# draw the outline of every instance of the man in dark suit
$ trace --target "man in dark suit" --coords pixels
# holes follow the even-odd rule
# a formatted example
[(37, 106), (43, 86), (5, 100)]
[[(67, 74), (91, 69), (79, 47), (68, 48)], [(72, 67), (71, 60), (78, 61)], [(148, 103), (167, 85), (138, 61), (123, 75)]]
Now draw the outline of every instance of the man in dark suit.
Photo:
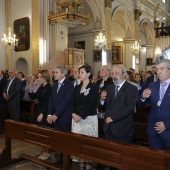
[(104, 131), (107, 139), (130, 143), (133, 143), (133, 137), (134, 133), (133, 126), (133, 115), (135, 108), (135, 107), (137, 100), (138, 88), (133, 85), (127, 82), (126, 79), (126, 69), (121, 65), (116, 65), (112, 68), (112, 72), (113, 85), (109, 85), (107, 89), (106, 106), (105, 118), (104, 127)]
[(25, 76), (23, 72), (18, 72), (17, 75), (18, 79), (21, 80), (21, 84), (20, 93), (20, 99), (22, 102), (25, 92), (26, 83), (27, 83), (25, 79)]
[(107, 65), (103, 65), (102, 67), (101, 65), (100, 74), (101, 79), (99, 79), (96, 83), (96, 84), (99, 88), (99, 89), (103, 88), (102, 89), (104, 88), (105, 90), (107, 86), (114, 83), (113, 82), (113, 81), (111, 77), (110, 76), (110, 70), (108, 66)]
[[(48, 123), (53, 124), (55, 128), (59, 130), (63, 130), (71, 132), (71, 119), (72, 121), (71, 112), (72, 114), (71, 105), (71, 100), (73, 96), (74, 86), (72, 82), (67, 79), (66, 80), (67, 70), (62, 66), (57, 66), (54, 72), (55, 78), (57, 81), (53, 86), (52, 91), (52, 95), (49, 104), (48, 111), (48, 115), (47, 119)], [(58, 165), (62, 163), (62, 155), (61, 153), (60, 158), (58, 161)]]
[(144, 90), (142, 95), (140, 99), (139, 97), (138, 103), (139, 105), (144, 106), (150, 104), (151, 108), (148, 116), (147, 133), (149, 141), (149, 146), (150, 148), (166, 150), (170, 151), (170, 85), (169, 87), (170, 81), (170, 61), (165, 59), (164, 60), (162, 56), (161, 57), (157, 57), (156, 63), (155, 65), (157, 73), (158, 78), (159, 80), (150, 84), (148, 88)]
[[(131, 84), (126, 81), (126, 69), (121, 65), (114, 65), (111, 72), (113, 81), (114, 84), (108, 86), (107, 88), (106, 107), (104, 124), (104, 128), (105, 138), (111, 140), (121, 142), (129, 143), (133, 143), (134, 130), (133, 125), (133, 116), (135, 109), (136, 103), (137, 101), (138, 91), (137, 87)], [(112, 169), (117, 169), (115, 168), (109, 168)]]
[(154, 75), (149, 76), (147, 79), (146, 83), (146, 87), (148, 87), (151, 82), (156, 82), (157, 81), (157, 77), (156, 72), (155, 63), (154, 63), (151, 68), (152, 68), (152, 74)]
[(7, 81), (4, 77), (4, 71), (2, 70), (0, 70), (0, 105), (5, 105), (6, 103), (6, 102), (3, 96), (3, 91), (6, 85)]
[(9, 79), (5, 88), (3, 92), (3, 98), (7, 100), (9, 115), (10, 113), (10, 118), (13, 120), (18, 120), (19, 122), (20, 118), (20, 92), (21, 82), (16, 76), (17, 72), (16, 74), (15, 70), (11, 70), (9, 73)]

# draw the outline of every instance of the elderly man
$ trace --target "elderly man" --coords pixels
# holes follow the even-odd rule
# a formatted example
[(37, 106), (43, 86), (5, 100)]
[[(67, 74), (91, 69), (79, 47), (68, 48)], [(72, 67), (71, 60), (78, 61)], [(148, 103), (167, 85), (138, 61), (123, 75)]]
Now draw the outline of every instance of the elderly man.
[(164, 60), (162, 56), (157, 58), (155, 66), (157, 74), (159, 80), (155, 82), (150, 83), (147, 89), (144, 90), (142, 95), (140, 99), (139, 97), (138, 104), (144, 106), (150, 104), (151, 108), (148, 116), (148, 120), (147, 131), (149, 142), (149, 146), (150, 148), (166, 150), (170, 151), (170, 99), (170, 85), (169, 87), (170, 81), (170, 61), (165, 59)]
[(108, 85), (113, 84), (113, 80), (112, 79), (110, 76), (110, 70), (108, 66), (107, 65), (103, 65), (102, 67), (101, 65), (100, 74), (101, 79), (99, 79), (96, 83), (97, 86), (99, 86), (99, 89), (104, 88), (106, 88)]
[(11, 70), (9, 73), (9, 79), (5, 88), (3, 92), (3, 98), (7, 100), (9, 115), (10, 113), (10, 118), (13, 120), (18, 120), (19, 122), (20, 118), (20, 95), (21, 81), (16, 77), (17, 73), (16, 74), (15, 70)]
[[(114, 65), (111, 72), (113, 81), (114, 84), (107, 86), (106, 108), (105, 114), (104, 127), (105, 138), (111, 140), (121, 142), (129, 143), (133, 143), (134, 130), (133, 125), (133, 116), (137, 100), (138, 92), (138, 91), (137, 87), (132, 84), (128, 83), (126, 80), (126, 69), (121, 65)], [(117, 168), (109, 168), (114, 170)]]

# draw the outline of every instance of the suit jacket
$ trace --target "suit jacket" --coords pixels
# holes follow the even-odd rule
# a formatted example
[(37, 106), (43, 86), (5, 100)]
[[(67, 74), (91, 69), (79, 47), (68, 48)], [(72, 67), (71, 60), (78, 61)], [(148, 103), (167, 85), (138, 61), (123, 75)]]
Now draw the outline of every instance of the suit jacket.
[(150, 102), (151, 106), (150, 111), (148, 116), (147, 133), (148, 135), (153, 136), (157, 133), (154, 128), (156, 122), (163, 121), (166, 128), (161, 134), (160, 132), (161, 137), (166, 140), (170, 140), (170, 84), (168, 88), (169, 89), (167, 89), (163, 99), (160, 106), (157, 105), (158, 101), (159, 101), (160, 87), (160, 82), (159, 80), (155, 82), (154, 82), (149, 85), (149, 87), (151, 90), (151, 95), (149, 99), (145, 100), (145, 102), (142, 102), (140, 98), (138, 100), (138, 105), (143, 106), (148, 105)]
[(20, 95), (20, 100), (24, 100), (23, 99), (25, 92), (26, 82), (27, 84), (26, 80), (22, 80), (21, 82)]
[(72, 113), (76, 113), (78, 115), (83, 119), (84, 119), (88, 116), (93, 115), (97, 115), (96, 107), (98, 98), (99, 98), (99, 92), (98, 87), (91, 82), (90, 81), (86, 88), (87, 89), (91, 88), (90, 89), (88, 94), (84, 93), (79, 94), (82, 86), (82, 82), (81, 84), (76, 86), (74, 91), (74, 95), (73, 104)]
[(153, 75), (149, 77), (148, 76), (146, 83), (146, 87), (148, 87), (151, 82), (154, 82), (154, 75)]
[(61, 130), (71, 131), (71, 120), (72, 118), (71, 113), (72, 115), (71, 108), (71, 101), (73, 97), (74, 87), (73, 83), (67, 79), (65, 79), (62, 84), (58, 92), (57, 94), (57, 92), (58, 82), (54, 83), (53, 87), (52, 88), (52, 96), (51, 96), (48, 108), (48, 115), (52, 115), (55, 114), (58, 118), (55, 123), (54, 126), (54, 128)]
[[(109, 128), (113, 136), (118, 137), (127, 137), (132, 136), (134, 135), (133, 120), (133, 115), (134, 113), (137, 100), (138, 91), (137, 87), (125, 81), (125, 82), (118, 92), (115, 98), (114, 99), (115, 89), (115, 85), (109, 85), (107, 88), (106, 108), (105, 114), (104, 129), (105, 134)], [(106, 122), (106, 118), (109, 117), (110, 115), (112, 119), (114, 121), (108, 124)]]
[[(15, 103), (20, 103), (20, 93), (21, 81), (16, 77), (15, 77), (10, 86), (8, 91), (8, 98), (9, 96), (8, 102), (12, 103), (11, 102), (14, 104)], [(4, 94), (5, 92), (7, 95), (7, 89), (10, 81), (9, 79), (4, 90)]]
[(6, 103), (4, 98), (3, 97), (3, 92), (7, 82), (8, 81), (4, 78), (3, 77), (0, 81), (0, 105), (4, 105)]
[[(101, 88), (106, 88), (108, 85), (113, 84), (113, 81), (111, 77), (107, 77), (109, 78), (105, 81), (104, 82), (104, 86)], [(101, 79), (103, 78), (99, 79), (96, 83), (97, 86), (101, 86), (100, 85), (103, 79)]]

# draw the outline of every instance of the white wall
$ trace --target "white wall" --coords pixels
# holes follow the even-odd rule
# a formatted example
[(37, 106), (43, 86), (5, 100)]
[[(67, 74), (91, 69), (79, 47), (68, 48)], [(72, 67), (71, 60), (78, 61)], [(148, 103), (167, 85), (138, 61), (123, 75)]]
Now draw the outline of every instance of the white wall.
[[(2, 38), (4, 33), (5, 33), (6, 29), (5, 31), (5, 0), (0, 0), (0, 19), (1, 23), (0, 30), (0, 38)], [(4, 70), (6, 69), (5, 66), (5, 47), (2, 45), (0, 45), (0, 69)]]
[[(32, 34), (32, 25), (31, 27), (32, 19), (32, 0), (14, 0), (16, 1), (11, 1), (11, 25), (13, 28), (13, 24), (15, 20), (22, 18), (28, 17), (30, 20), (30, 42), (32, 38), (31, 36)], [(15, 67), (16, 63), (19, 58), (24, 58), (28, 63), (29, 68), (28, 69), (30, 75), (32, 72), (32, 52), (31, 41), (30, 43), (30, 49), (26, 51), (22, 51), (16, 52), (13, 50), (11, 50), (11, 54), (10, 67), (15, 69)], [(16, 70), (19, 71), (23, 71), (21, 70)], [(22, 70), (22, 67), (21, 68)]]

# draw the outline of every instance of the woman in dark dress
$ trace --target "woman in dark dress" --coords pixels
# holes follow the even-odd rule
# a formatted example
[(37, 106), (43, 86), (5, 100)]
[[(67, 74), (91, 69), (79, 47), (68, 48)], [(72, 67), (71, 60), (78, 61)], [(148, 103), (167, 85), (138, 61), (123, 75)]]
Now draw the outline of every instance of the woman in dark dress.
[[(81, 84), (76, 86), (74, 92), (73, 106), (72, 115), (72, 132), (86, 135), (96, 137), (98, 137), (98, 122), (97, 111), (96, 107), (99, 96), (99, 90), (97, 86), (93, 84), (90, 80), (91, 80), (93, 76), (92, 69), (90, 66), (86, 65), (79, 67), (79, 76), (82, 83)], [(92, 166), (90, 162), (86, 160), (75, 158), (72, 159), (77, 159), (77, 161), (80, 161), (80, 169), (84, 169), (88, 170), (92, 169)]]
[[(41, 85), (35, 93), (33, 93), (33, 88), (35, 87), (31, 84), (29, 88), (30, 92), (29, 91), (29, 95), (32, 100), (37, 99), (38, 101), (35, 112), (33, 119), (33, 123), (37, 125), (48, 127), (50, 127), (50, 126), (47, 122), (47, 114), (49, 99), (51, 95), (52, 91), (52, 88), (50, 84), (51, 80), (50, 74), (49, 74), (48, 70), (41, 70), (38, 75), (38, 78)], [(44, 160), (49, 158), (50, 156), (48, 149), (44, 148), (41, 156), (39, 156), (39, 158)]]

